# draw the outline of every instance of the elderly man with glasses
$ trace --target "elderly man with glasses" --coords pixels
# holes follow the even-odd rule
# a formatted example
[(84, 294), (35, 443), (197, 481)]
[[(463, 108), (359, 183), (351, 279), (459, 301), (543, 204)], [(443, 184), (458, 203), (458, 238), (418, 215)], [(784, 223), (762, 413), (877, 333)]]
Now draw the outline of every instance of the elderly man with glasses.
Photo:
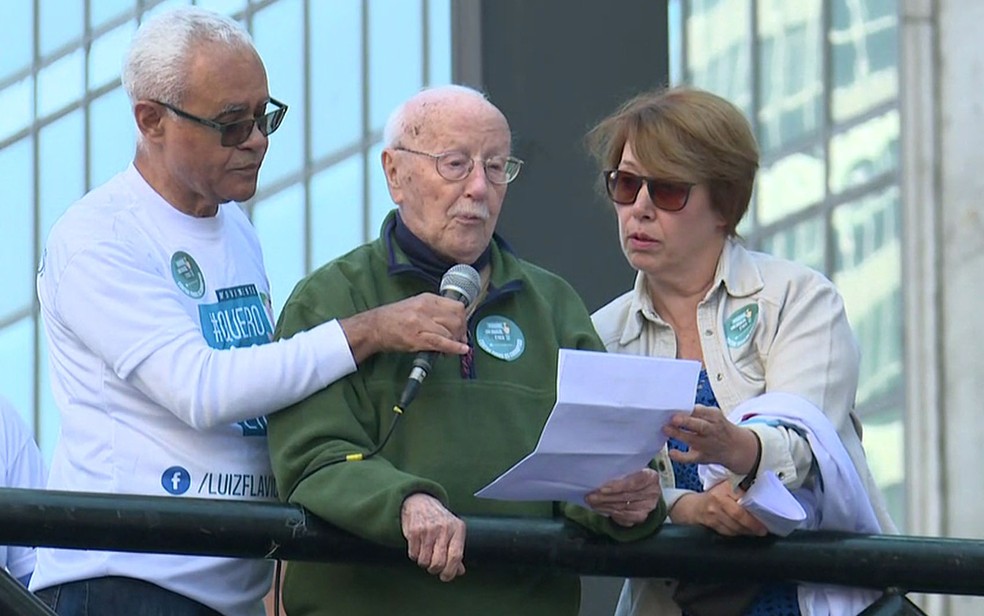
[(270, 418), (270, 450), (281, 498), (301, 505), (339, 527), (379, 543), (403, 547), (414, 564), (401, 567), (291, 562), (285, 579), (285, 604), (291, 616), (320, 615), (443, 614), (577, 615), (580, 596), (578, 577), (562, 571), (517, 571), (469, 566), (463, 557), (466, 529), (459, 515), (562, 516), (621, 541), (649, 536), (663, 522), (665, 511), (655, 471), (645, 469), (608, 483), (587, 498), (594, 510), (556, 502), (509, 502), (478, 499), (474, 493), (533, 449), (555, 399), (559, 348), (603, 350), (582, 301), (564, 280), (517, 257), (494, 231), (508, 186), (519, 174), (523, 162), (511, 155), (511, 137), (506, 117), (479, 92), (460, 86), (442, 86), (417, 93), (394, 112), (385, 128), (382, 166), (396, 210), (384, 219), (379, 238), (325, 265), (298, 284), (283, 310), (276, 334), (284, 337), (371, 307), (439, 288), (455, 272), (472, 267), (473, 279), (467, 281), (469, 354), (427, 362), (427, 377), (409, 410), (406, 384), (420, 365), (407, 354), (378, 354), (351, 375)]
[[(283, 121), (287, 106), (270, 97), (265, 69), (247, 33), (234, 20), (188, 6), (158, 15), (140, 27), (127, 54), (122, 80), (131, 101), (139, 136), (134, 164), (72, 205), (51, 230), (36, 282), (48, 340), (53, 394), (61, 415), (61, 436), (54, 453), (48, 488), (111, 493), (269, 500), (278, 496), (267, 453), (265, 415), (300, 400), (355, 369), (357, 364), (379, 350), (466, 352), (462, 304), (430, 293), (322, 324), (275, 344), (269, 286), (256, 233), (238, 203), (253, 196), (270, 137)], [(272, 568), (267, 561), (77, 550), (40, 549), (31, 587), (61, 615), (262, 616), (265, 612), (262, 599), (271, 586)]]

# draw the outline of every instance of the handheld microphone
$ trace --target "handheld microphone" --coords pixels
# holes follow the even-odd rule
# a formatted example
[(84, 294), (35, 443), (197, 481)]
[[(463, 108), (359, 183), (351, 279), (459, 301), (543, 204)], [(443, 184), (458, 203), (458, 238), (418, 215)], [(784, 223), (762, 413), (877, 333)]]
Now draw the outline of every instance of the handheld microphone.
[[(457, 300), (463, 303), (466, 308), (477, 298), (481, 288), (481, 281), (480, 276), (474, 268), (466, 264), (457, 264), (448, 269), (442, 278), (440, 285), (440, 292), (441, 296)], [(434, 361), (440, 353), (436, 351), (420, 351), (415, 357), (408, 380), (397, 405), (398, 409), (406, 409), (416, 396), (423, 381), (431, 370)]]

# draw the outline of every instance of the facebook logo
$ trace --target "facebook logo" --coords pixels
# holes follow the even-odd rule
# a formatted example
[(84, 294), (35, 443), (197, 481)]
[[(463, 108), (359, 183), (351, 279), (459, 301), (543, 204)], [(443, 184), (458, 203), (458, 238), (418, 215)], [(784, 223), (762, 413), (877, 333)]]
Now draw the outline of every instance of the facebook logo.
[(179, 495), (185, 493), (189, 488), (191, 484), (191, 480), (190, 473), (182, 467), (178, 466), (174, 466), (165, 470), (161, 478), (161, 484), (165, 491), (173, 495)]

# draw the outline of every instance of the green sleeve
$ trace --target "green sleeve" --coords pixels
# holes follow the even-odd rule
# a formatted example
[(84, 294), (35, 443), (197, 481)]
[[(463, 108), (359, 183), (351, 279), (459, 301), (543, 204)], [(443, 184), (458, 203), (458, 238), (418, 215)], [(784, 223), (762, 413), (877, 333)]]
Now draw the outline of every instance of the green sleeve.
[[(332, 384), (308, 398), (269, 417), (268, 440), (271, 459), (281, 499), (302, 506), (326, 521), (355, 534), (383, 544), (404, 545), (400, 514), (404, 497), (416, 492), (427, 492), (447, 504), (447, 496), (443, 488), (434, 482), (400, 471), (381, 456), (324, 465), (350, 454), (371, 452), (396, 417), (395, 413), (383, 414), (372, 406), (362, 374), (363, 365), (360, 370)], [(347, 282), (326, 280), (314, 285), (300, 285), (285, 306), (277, 325), (276, 337), (287, 337), (333, 318), (341, 318), (369, 308)], [(314, 287), (333, 290), (330, 294), (309, 292)]]

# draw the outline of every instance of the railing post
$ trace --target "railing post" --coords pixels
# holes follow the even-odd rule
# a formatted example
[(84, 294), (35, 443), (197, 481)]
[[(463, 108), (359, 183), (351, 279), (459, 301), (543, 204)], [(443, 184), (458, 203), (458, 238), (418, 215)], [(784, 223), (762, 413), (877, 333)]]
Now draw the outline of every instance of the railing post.
[(4, 568), (0, 567), (0, 613), (7, 614), (15, 614), (19, 616), (58, 616), (53, 611), (9, 574)]
[(884, 594), (874, 603), (863, 611), (859, 616), (928, 616), (901, 593), (898, 589), (891, 588), (886, 590)]

